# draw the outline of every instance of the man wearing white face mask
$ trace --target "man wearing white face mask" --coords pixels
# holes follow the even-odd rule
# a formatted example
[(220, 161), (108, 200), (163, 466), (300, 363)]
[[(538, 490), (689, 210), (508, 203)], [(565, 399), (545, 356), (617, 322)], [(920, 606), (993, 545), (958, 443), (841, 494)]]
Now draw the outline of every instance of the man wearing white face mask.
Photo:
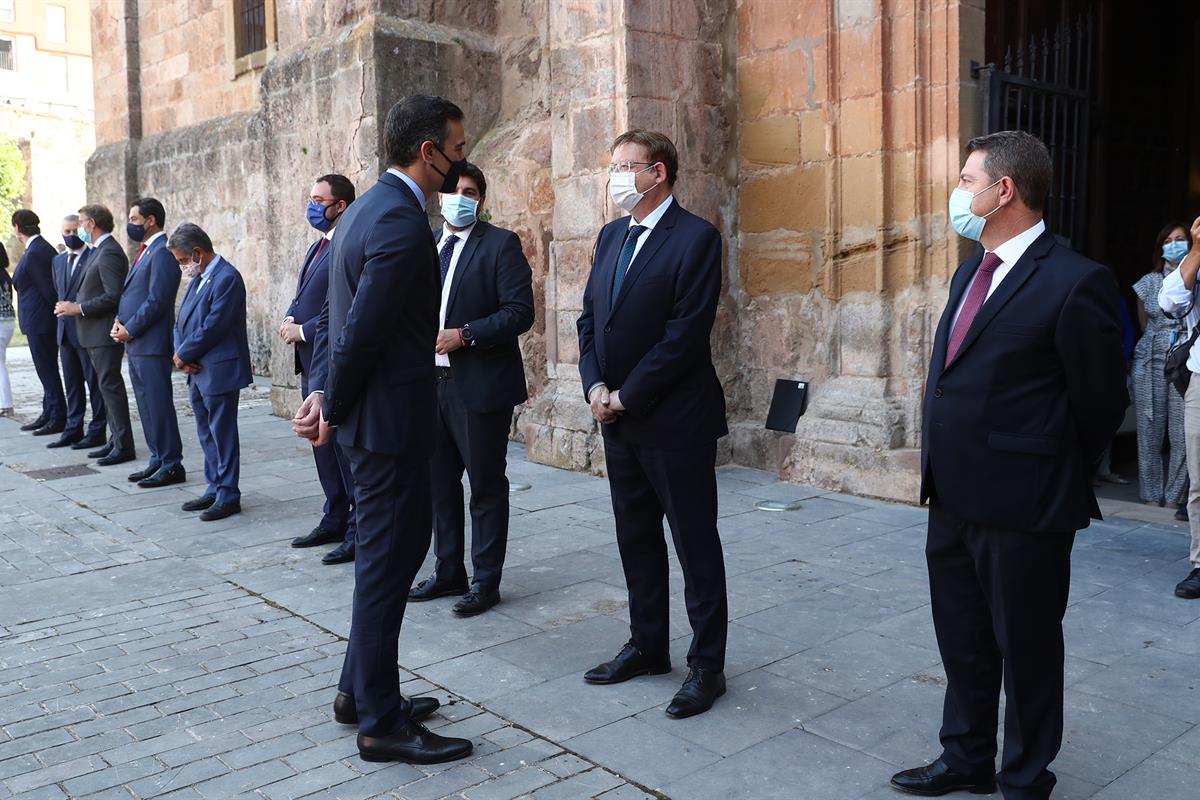
[[(1041, 219), (1053, 172), (1050, 155), (1041, 141), (1024, 132), (1005, 131), (973, 139), (948, 209), (956, 232), (983, 245), (953, 275), (947, 304), (935, 336), (924, 404), (921, 501), (930, 503), (927, 548), (932, 614), (947, 678), (941, 733), (942, 754), (932, 764), (895, 774), (891, 785), (905, 792), (934, 797), (961, 789), (987, 794), (998, 786), (1007, 800), (1048, 799), (1057, 779), (1048, 769), (1062, 742), (1064, 649), (1062, 622), (1069, 596), (1070, 556), (1075, 533), (1100, 517), (1090, 479), (1092, 468), (1121, 422), (1128, 403), (1115, 278), (1109, 270), (1058, 244)], [(996, 773), (998, 701), (1002, 683), (1007, 699), (1003, 759)]]
[(684, 210), (672, 195), (679, 160), (673, 142), (661, 133), (634, 129), (616, 138), (610, 161), (610, 198), (631, 216), (610, 222), (599, 232), (579, 320), (579, 367), (585, 396), (602, 431), (618, 542), (629, 593), (631, 637), (614, 658), (588, 671), (583, 678), (593, 684), (614, 684), (643, 675), (670, 673), (668, 559), (662, 523), (665, 514), (685, 578), (685, 600), (694, 638), (687, 654), (688, 676), (665, 712), (675, 719), (706, 712), (725, 691), (724, 669), (728, 614), (723, 552), (718, 530), (715, 461), (717, 440), (727, 433), (724, 396), (712, 362), (710, 336), (722, 287), (721, 235), (710, 223)]
[[(456, 193), (440, 194), (444, 225), (437, 237), (441, 285), (440, 328), (433, 356), (437, 375), (437, 413), (435, 450), (431, 466), (436, 564), (435, 573), (409, 591), (410, 601), (424, 601), (448, 595), (462, 595), (452, 610), (461, 617), (483, 613), (500, 601), (499, 587), (506, 550), (509, 520), (509, 489), (506, 474), (506, 451), (514, 406), (526, 401), (527, 391), (518, 336), (531, 328), (534, 318), (532, 274), (517, 234), (478, 219), (479, 210), (486, 200), (487, 182), (478, 166), (468, 163), (459, 178)], [(465, 470), (471, 486), (472, 548), (473, 573), (469, 582), (464, 565), (465, 521), (462, 477)]]

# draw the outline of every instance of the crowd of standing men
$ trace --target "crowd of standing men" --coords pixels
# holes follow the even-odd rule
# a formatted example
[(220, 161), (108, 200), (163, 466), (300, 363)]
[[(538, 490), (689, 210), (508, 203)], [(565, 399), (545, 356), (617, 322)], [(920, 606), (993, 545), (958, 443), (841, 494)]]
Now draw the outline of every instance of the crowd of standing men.
[[(458, 615), (480, 614), (498, 604), (509, 520), (506, 449), (513, 407), (527, 397), (518, 339), (533, 323), (532, 275), (516, 235), (480, 219), (488, 185), (482, 171), (465, 161), (465, 114), (445, 98), (417, 95), (402, 98), (386, 116), (386, 170), (361, 198), (341, 174), (320, 176), (311, 189), (306, 218), (321, 235), (308, 250), (278, 334), (294, 348), (305, 399), (292, 420), (296, 434), (310, 441), (326, 500), (323, 519), (296, 547), (337, 543), (325, 560), (356, 563), (351, 631), (332, 712), (337, 722), (357, 726), (359, 754), (368, 761), (440, 762), (465, 757), (473, 743), (432, 733), (420, 722), (438, 710), (437, 699), (400, 694), (397, 644), (407, 603), (454, 595)], [(1111, 272), (1056, 242), (1041, 217), (1053, 170), (1047, 147), (1029, 134), (1007, 131), (972, 140), (946, 211), (957, 234), (980, 245), (955, 273), (934, 343), (924, 404), (921, 499), (931, 505), (927, 549), (933, 619), (947, 679), (939, 758), (895, 776), (891, 786), (921, 796), (1001, 790), (1007, 800), (1050, 797), (1063, 725), (1063, 634), (1074, 533), (1099, 516), (1090, 476), (1128, 406), (1116, 287)], [(680, 162), (673, 142), (661, 133), (633, 129), (616, 137), (610, 157), (608, 201), (628, 214), (599, 230), (578, 324), (581, 391), (603, 433), (617, 540), (629, 594), (630, 638), (611, 659), (581, 676), (593, 685), (670, 672), (666, 518), (682, 569), (686, 607), (693, 634), (684, 683), (664, 711), (675, 719), (704, 713), (724, 694), (728, 617), (723, 551), (717, 527), (716, 442), (727, 433), (724, 393), (713, 365), (710, 341), (722, 284), (720, 233), (673, 197)], [(165, 238), (163, 206), (148, 197), (132, 205), (127, 233), (143, 245), (131, 267), (112, 237), (112, 213), (91, 204), (64, 222), (65, 255), (41, 241), (32, 211), (13, 216), (28, 251), (16, 274), (22, 318), (47, 395), (34, 434), (62, 434), (55, 446), (101, 446), (105, 419), (113, 433), (93, 455), (110, 465), (135, 458), (120, 365), (125, 349), (152, 460), (130, 478), (147, 487), (184, 481), (170, 382), (172, 365), (185, 373), (205, 459), (207, 492), (184, 506), (211, 520), (237, 511), (237, 393), (250, 382), (244, 285), (200, 228), (185, 223)], [(465, 565), (464, 471), (471, 486), (472, 572)], [(1003, 758), (996, 770), (999, 691), (1007, 696)], [(441, 195), (442, 230), (431, 232), (426, 203)], [(190, 280), (176, 322), (173, 309), (181, 269)], [(433, 538), (435, 572), (414, 587)], [(69, 386), (56, 391), (55, 341)], [(85, 388), (93, 399), (92, 425), (83, 428)]]

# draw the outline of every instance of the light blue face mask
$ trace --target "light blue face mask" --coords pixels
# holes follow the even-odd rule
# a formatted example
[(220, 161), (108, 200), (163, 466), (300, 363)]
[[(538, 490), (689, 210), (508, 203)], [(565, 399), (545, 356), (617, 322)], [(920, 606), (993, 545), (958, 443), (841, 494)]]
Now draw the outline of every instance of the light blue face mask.
[(1189, 251), (1188, 242), (1175, 240), (1166, 242), (1162, 247), (1163, 258), (1167, 261), (1177, 265), (1184, 259)]
[(441, 208), (444, 219), (453, 227), (464, 228), (474, 223), (477, 218), (478, 201), (460, 194), (449, 194), (441, 196)]
[(988, 217), (1001, 207), (999, 205), (985, 216), (975, 215), (971, 209), (974, 197), (978, 194), (989, 190), (1000, 183), (1001, 179), (973, 194), (961, 188), (956, 188), (949, 197), (948, 209), (951, 223), (957, 233), (965, 238), (975, 241), (979, 241)]

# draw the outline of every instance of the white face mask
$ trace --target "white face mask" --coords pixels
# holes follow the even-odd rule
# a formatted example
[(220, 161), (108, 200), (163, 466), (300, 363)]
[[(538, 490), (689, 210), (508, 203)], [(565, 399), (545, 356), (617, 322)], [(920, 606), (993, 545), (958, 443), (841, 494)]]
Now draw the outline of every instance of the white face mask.
[(651, 165), (640, 171), (618, 172), (611, 174), (609, 188), (610, 197), (617, 206), (627, 212), (631, 212), (644, 197), (644, 193), (636, 191), (636, 177), (643, 172), (652, 169), (654, 165)]
[(975, 241), (979, 241), (988, 217), (1000, 208), (999, 204), (990, 212), (983, 216), (976, 215), (972, 210), (973, 199), (978, 194), (989, 190), (999, 184), (1001, 179), (973, 194), (961, 188), (956, 188), (949, 197), (948, 209), (951, 222), (957, 233), (965, 238)]

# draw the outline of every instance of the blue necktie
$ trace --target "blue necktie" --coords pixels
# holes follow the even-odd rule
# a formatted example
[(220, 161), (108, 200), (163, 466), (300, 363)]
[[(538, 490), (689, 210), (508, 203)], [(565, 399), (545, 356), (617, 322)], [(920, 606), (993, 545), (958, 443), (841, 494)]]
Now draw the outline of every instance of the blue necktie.
[(445, 239), (439, 254), (440, 270), (440, 284), (444, 286), (449, 269), (455, 246), (459, 239), (456, 235), (451, 235)]
[(644, 226), (635, 225), (629, 228), (624, 244), (620, 252), (614, 277), (611, 299), (611, 304), (615, 305), (624, 279), (633, 257), (640, 235), (649, 229)]

